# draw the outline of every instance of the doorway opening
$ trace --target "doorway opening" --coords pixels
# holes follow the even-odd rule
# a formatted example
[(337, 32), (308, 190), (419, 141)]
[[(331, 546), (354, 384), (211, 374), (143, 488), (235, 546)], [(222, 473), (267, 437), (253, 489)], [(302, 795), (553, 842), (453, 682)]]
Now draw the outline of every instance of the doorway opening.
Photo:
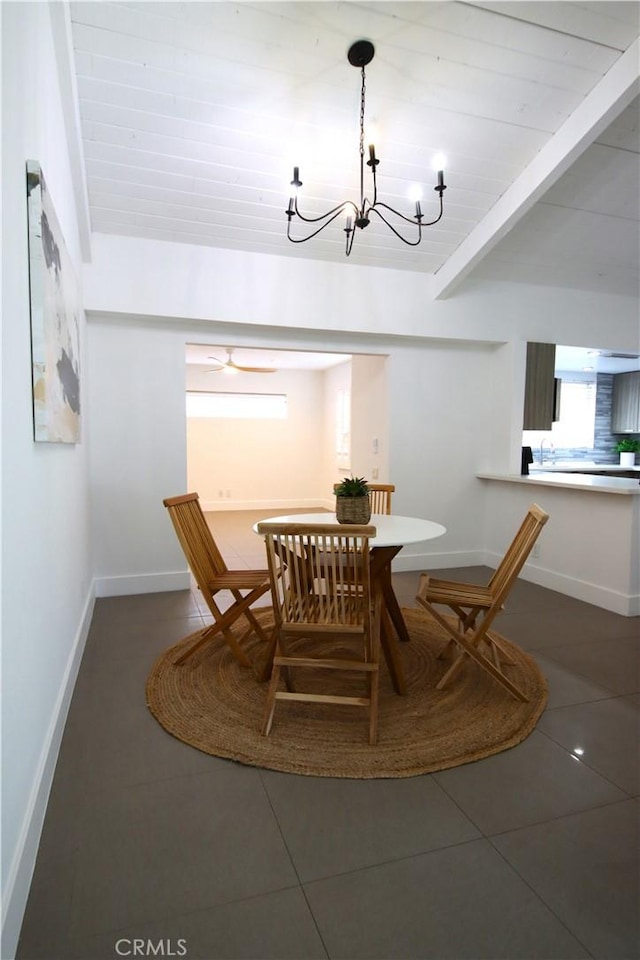
[(198, 492), (205, 511), (256, 510), (267, 509), (284, 513), (292, 509), (333, 508), (333, 484), (352, 472), (373, 479), (386, 480), (388, 471), (388, 402), (386, 382), (386, 355), (310, 351), (276, 348), (233, 347), (231, 372), (224, 363), (229, 347), (219, 344), (187, 343), (185, 352), (186, 370), (187, 472), (188, 488)]

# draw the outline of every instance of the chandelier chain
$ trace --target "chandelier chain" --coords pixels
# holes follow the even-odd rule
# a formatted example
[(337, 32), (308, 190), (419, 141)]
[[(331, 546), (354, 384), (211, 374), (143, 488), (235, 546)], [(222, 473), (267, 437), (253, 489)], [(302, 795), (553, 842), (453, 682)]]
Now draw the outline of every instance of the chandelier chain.
[(365, 69), (363, 65), (361, 70), (362, 78), (360, 108), (360, 156), (364, 157), (364, 131), (365, 109)]

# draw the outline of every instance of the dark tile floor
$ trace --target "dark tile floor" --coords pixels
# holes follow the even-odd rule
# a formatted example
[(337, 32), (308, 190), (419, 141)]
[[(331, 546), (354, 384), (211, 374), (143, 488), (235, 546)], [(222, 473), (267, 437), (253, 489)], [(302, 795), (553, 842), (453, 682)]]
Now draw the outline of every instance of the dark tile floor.
[[(367, 958), (383, 960), (461, 958), (617, 958), (628, 960), (640, 956), (638, 861), (639, 623), (520, 580), (498, 628), (533, 654), (549, 679), (549, 704), (535, 731), (519, 746), (487, 759), (436, 774), (401, 780), (354, 781), (299, 777), (242, 766), (200, 753), (165, 734), (145, 708), (144, 681), (159, 652), (203, 623), (203, 607), (194, 591), (98, 600), (62, 744), (19, 947), (18, 958), (114, 958), (120, 956), (186, 956), (188, 960)], [(230, 565), (264, 566), (261, 545), (250, 527), (259, 514), (241, 512), (208, 517)], [(413, 604), (418, 573), (393, 575), (401, 604)], [(486, 579), (487, 569), (456, 570), (459, 579)]]

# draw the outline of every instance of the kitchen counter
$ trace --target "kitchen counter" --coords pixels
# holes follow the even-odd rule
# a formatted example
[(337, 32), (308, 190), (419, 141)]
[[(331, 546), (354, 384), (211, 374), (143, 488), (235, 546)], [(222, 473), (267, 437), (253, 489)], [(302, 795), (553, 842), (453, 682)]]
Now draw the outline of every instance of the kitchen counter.
[(640, 480), (640, 465), (628, 466), (623, 466), (618, 462), (608, 464), (598, 463), (591, 461), (573, 461), (571, 462), (551, 463), (540, 465), (534, 462), (530, 467), (530, 473), (549, 472), (584, 473), (588, 474), (605, 473), (626, 473), (631, 472), (638, 475)]
[(532, 502), (538, 503), (551, 517), (537, 544), (537, 554), (529, 558), (521, 576), (535, 583), (626, 616), (640, 616), (640, 484), (638, 480), (567, 472), (544, 472), (524, 475), (497, 472), (477, 474), (482, 482), (487, 528), (488, 566), (496, 566), (519, 523)]
[(516, 474), (493, 474), (487, 473), (477, 474), (477, 479), (523, 484), (531, 486), (558, 487), (589, 492), (624, 495), (640, 495), (640, 470), (638, 479), (604, 476), (567, 471), (534, 471), (527, 476)]

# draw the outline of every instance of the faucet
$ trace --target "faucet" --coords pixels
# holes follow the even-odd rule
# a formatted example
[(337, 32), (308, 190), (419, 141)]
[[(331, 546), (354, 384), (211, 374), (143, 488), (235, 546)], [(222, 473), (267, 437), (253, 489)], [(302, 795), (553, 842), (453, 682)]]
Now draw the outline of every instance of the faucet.
[(544, 461), (544, 446), (545, 442), (548, 442), (550, 447), (550, 455), (552, 463), (555, 462), (555, 453), (554, 449), (553, 444), (548, 438), (544, 437), (541, 440), (539, 449), (540, 455), (540, 465), (543, 465)]

